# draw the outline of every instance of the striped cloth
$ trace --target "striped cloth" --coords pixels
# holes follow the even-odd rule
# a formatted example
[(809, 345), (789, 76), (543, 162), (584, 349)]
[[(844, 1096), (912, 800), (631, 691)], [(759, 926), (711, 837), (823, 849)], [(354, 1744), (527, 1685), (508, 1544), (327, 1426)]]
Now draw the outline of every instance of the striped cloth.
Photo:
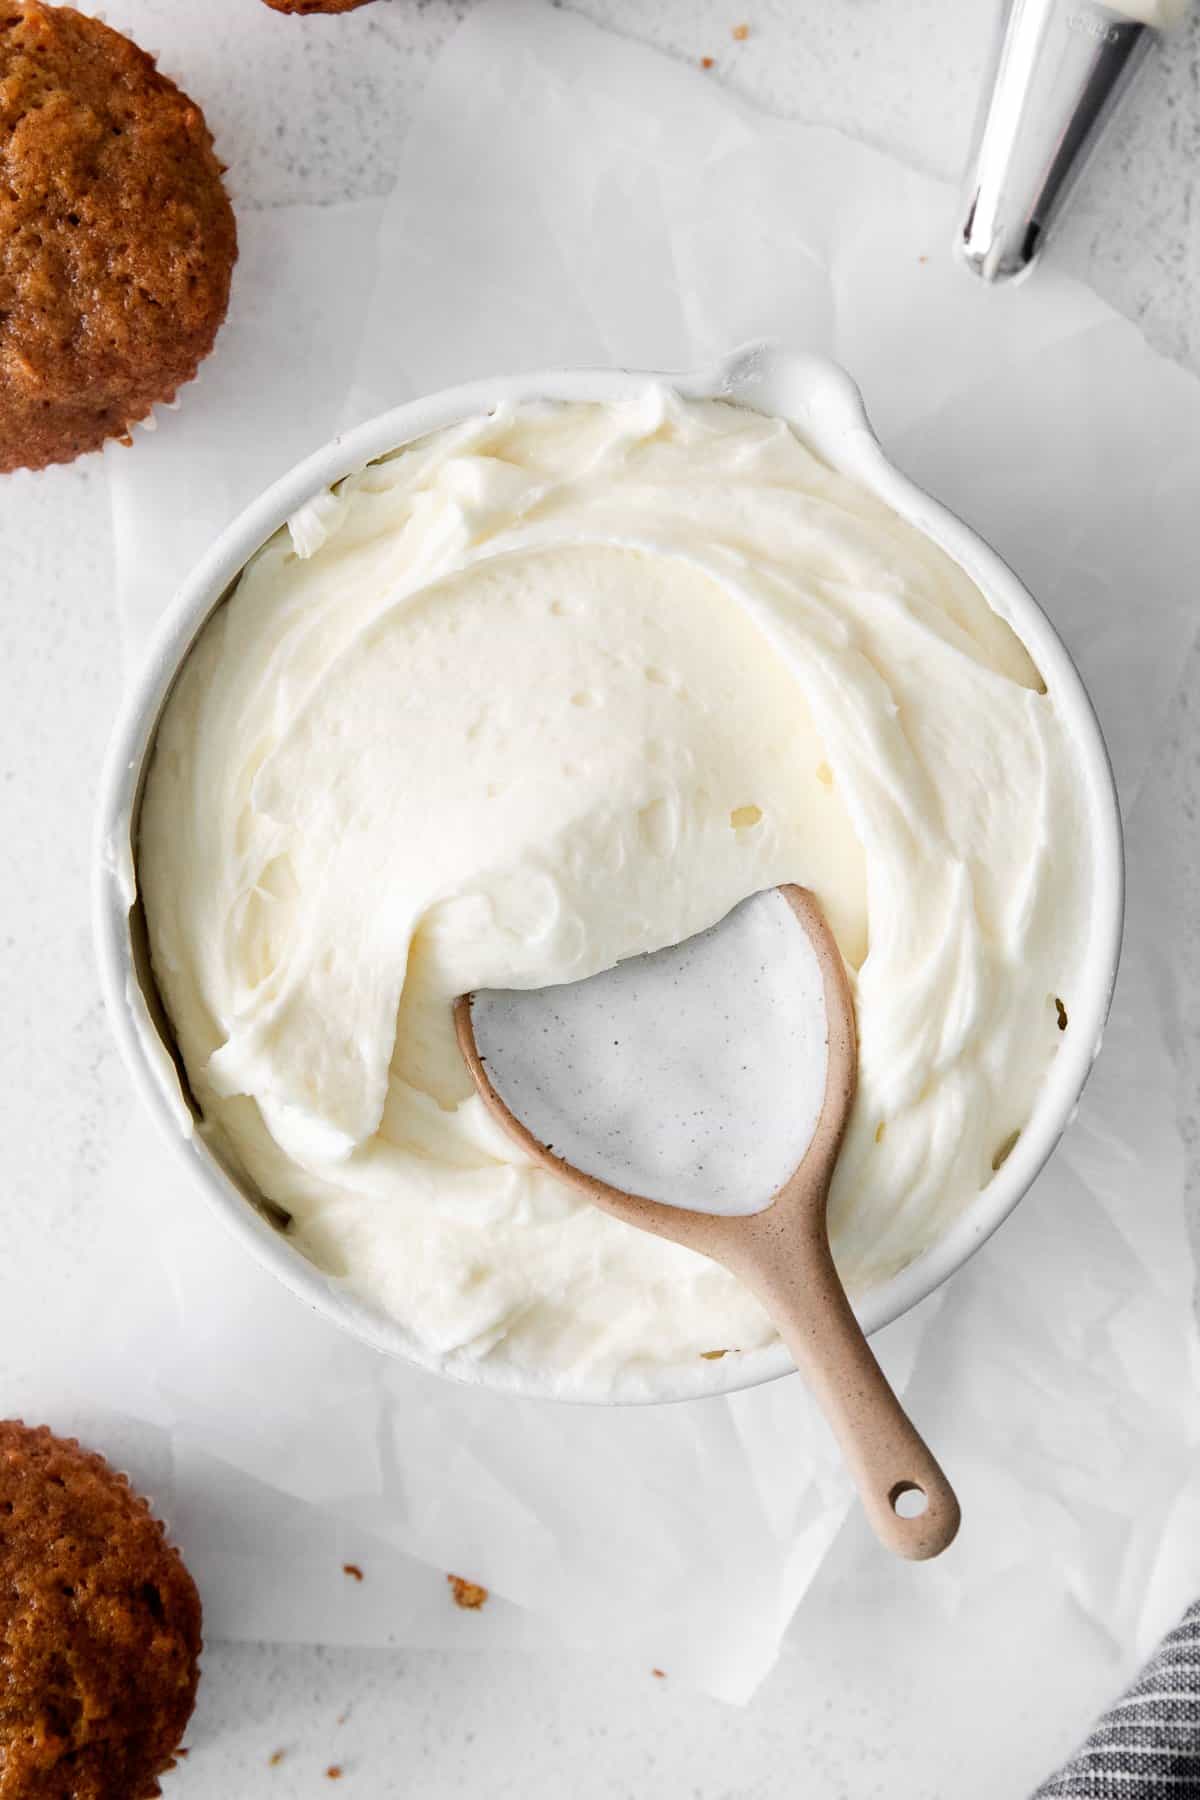
[(1037, 1789), (1034, 1800), (1200, 1800), (1200, 1600), (1165, 1641), (1127, 1694), (1100, 1720), (1079, 1751), (1058, 1772)]

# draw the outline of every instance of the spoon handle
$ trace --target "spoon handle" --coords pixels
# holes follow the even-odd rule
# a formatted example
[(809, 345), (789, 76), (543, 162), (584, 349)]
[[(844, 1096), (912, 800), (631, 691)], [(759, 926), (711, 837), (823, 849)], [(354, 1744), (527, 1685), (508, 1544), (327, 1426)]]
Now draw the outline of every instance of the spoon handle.
[[(764, 1304), (835, 1433), (872, 1528), (885, 1547), (906, 1558), (920, 1561), (940, 1554), (953, 1541), (961, 1519), (958, 1501), (940, 1466), (906, 1414), (874, 1356), (846, 1296), (832, 1258), (822, 1220), (810, 1231), (789, 1231), (785, 1255), (782, 1244), (738, 1271)], [(922, 1495), (926, 1504), (917, 1516), (906, 1516), (896, 1506), (919, 1505)]]

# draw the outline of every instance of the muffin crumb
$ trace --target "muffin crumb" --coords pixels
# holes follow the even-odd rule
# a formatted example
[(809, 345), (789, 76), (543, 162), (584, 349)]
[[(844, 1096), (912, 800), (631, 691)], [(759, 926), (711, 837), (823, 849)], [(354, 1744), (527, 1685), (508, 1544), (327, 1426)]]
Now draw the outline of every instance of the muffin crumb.
[(486, 1587), (450, 1573), (446, 1578), (451, 1587), (454, 1604), (465, 1610), (479, 1610), (489, 1598), (489, 1591)]
[(1018, 1129), (1009, 1134), (997, 1148), (992, 1159), (992, 1171), (997, 1173), (1008, 1159), (1020, 1138), (1022, 1132)]
[(265, 0), (265, 4), (280, 13), (304, 16), (319, 14), (343, 14), (364, 5), (369, 4), (371, 0)]

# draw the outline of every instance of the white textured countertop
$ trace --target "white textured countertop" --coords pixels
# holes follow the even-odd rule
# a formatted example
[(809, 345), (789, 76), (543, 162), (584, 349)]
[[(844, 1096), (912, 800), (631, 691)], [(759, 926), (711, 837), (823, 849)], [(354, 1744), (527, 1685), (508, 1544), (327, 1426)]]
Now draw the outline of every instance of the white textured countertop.
[[(830, 1661), (817, 1630), (790, 1651), (749, 1710), (734, 1713), (641, 1670), (583, 1657), (211, 1647), (186, 1763), (166, 1792), (183, 1797), (324, 1794), (330, 1765), (344, 1768), (345, 1791), (385, 1796), (669, 1796), (669, 1800), (890, 1795), (998, 1800), (1024, 1792), (1021, 1742), (1067, 1743), (1084, 1716), (1047, 1720), (1036, 1655), (1036, 1596), (1030, 1599), (1029, 1677), (1002, 1717), (987, 1717), (988, 1621), (955, 1619), (904, 1644), (882, 1644), (871, 1635), (871, 1594), (861, 1594), (861, 1640), (853, 1660)], [(93, 1199), (129, 1101), (98, 1001), (87, 923), (87, 863), (93, 780), (119, 688), (105, 484), (93, 459), (73, 471), (71, 529), (35, 482), (10, 491), (0, 511), (0, 642), (8, 681), (0, 724), (0, 802), (6, 845), (19, 847), (0, 890), (0, 977), (9, 1029), (0, 1041), (0, 1112), (10, 1204), (45, 1211), (86, 1260), (89, 1239), (105, 1229)], [(715, 57), (714, 75), (772, 111), (836, 124), (943, 176), (956, 173), (965, 151), (994, 8), (974, 0), (580, 0), (579, 11), (686, 58)], [(243, 208), (297, 200), (334, 201), (384, 192), (414, 97), (439, 46), (469, 8), (469, 0), (385, 0), (343, 20), (281, 19), (253, 0), (204, 0), (213, 28), (178, 75), (207, 109)], [(1161, 350), (1200, 371), (1200, 16), (1155, 59), (1088, 175), (1051, 254), (1136, 321)], [(1184, 878), (1200, 891), (1200, 731), (1195, 658), (1161, 752), (1157, 778), (1180, 826)], [(890, 1658), (912, 1660), (945, 1697), (945, 1730), (935, 1744), (908, 1728), (888, 1671)], [(105, 16), (155, 49), (166, 40), (177, 0), (105, 0)], [(1190, 1143), (1196, 1149), (1199, 943), (1184, 946)], [(0, 1269), (0, 1314), (6, 1281), (37, 1285), (37, 1268)]]

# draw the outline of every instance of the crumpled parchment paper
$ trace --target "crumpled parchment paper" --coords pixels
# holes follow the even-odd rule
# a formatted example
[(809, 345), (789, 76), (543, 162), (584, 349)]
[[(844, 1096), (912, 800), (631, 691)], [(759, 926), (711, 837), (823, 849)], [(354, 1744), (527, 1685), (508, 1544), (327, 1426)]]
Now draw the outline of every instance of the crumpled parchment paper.
[[(145, 1278), (87, 1284), (72, 1338), (98, 1347), (84, 1370), (50, 1318), (30, 1316), (46, 1352), (26, 1408), (79, 1423), (160, 1495), (203, 1586), (209, 1635), (378, 1644), (574, 1644), (614, 1648), (735, 1701), (747, 1699), (772, 1665), (786, 1631), (833, 1633), (865, 1607), (879, 1644), (914, 1620), (954, 1621), (1038, 1594), (1040, 1647), (1077, 1641), (1081, 1616), (1112, 1649), (1113, 1683), (1200, 1584), (1200, 1407), (1170, 1035), (1171, 820), (1143, 786), (1155, 735), (1193, 635), (1200, 537), (1200, 391), (1088, 291), (1043, 269), (1019, 290), (988, 292), (950, 264), (951, 192), (832, 132), (762, 119), (698, 74), (532, 0), (493, 0), (473, 13), (436, 68), (386, 204), (245, 214), (233, 312), (213, 358), (151, 440), (108, 455), (126, 649), (133, 660), (176, 583), (211, 536), (272, 477), (343, 425), (418, 392), (489, 371), (585, 362), (682, 368), (762, 333), (834, 354), (856, 377), (889, 454), (988, 536), (1043, 601), (1078, 659), (1106, 728), (1129, 822), (1131, 893), (1126, 955), (1105, 1051), (1066, 1141), (1013, 1219), (949, 1286), (876, 1340), (881, 1358), (957, 1482), (966, 1522), (954, 1550), (922, 1571), (880, 1566), (825, 1431), (797, 1378), (723, 1400), (627, 1411), (561, 1408), (454, 1386), (359, 1349), (248, 1263), (192, 1192), (131, 1101), (125, 1149), (107, 1179), (113, 1267)], [(447, 1603), (447, 1569), (488, 1584), (494, 1599), (470, 1616)]]

